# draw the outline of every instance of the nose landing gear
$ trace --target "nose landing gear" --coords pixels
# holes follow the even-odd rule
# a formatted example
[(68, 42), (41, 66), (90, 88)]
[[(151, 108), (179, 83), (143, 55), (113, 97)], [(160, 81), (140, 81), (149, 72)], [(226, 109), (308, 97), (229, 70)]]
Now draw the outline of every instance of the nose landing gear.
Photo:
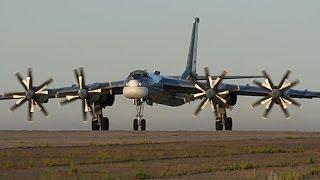
[(136, 117), (133, 122), (133, 130), (136, 131), (139, 129), (139, 125), (141, 129), (141, 131), (145, 131), (146, 129), (146, 120), (143, 118), (144, 104), (143, 100), (134, 100), (134, 104), (136, 107)]

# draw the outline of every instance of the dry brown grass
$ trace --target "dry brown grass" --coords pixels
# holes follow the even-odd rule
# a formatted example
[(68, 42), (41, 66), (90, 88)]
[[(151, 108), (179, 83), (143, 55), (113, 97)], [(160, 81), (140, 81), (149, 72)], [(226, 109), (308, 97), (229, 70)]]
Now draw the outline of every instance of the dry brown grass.
[[(31, 146), (6, 149), (0, 149), (0, 178), (16, 178), (34, 175), (40, 179), (78, 179), (143, 179), (152, 178), (189, 177), (200, 178), (204, 175), (211, 177), (220, 177), (231, 176), (249, 178), (256, 178), (272, 176), (276, 176), (282, 179), (300, 177), (318, 177), (320, 172), (317, 160), (320, 156), (320, 134), (318, 140), (314, 137), (310, 139), (304, 136), (301, 138), (286, 138), (289, 137), (300, 137), (299, 134), (285, 134), (276, 139), (271, 132), (269, 138), (261, 137), (236, 140), (237, 137), (242, 138), (238, 134), (234, 136), (232, 140), (212, 140), (213, 136), (207, 139), (197, 140), (203, 137), (203, 133), (199, 135), (193, 132), (186, 132), (174, 134), (173, 138), (179, 137), (182, 139), (177, 142), (158, 141), (152, 137), (152, 131), (146, 137), (142, 137), (134, 143), (118, 142), (111, 144), (90, 139), (86, 144), (57, 146), (49, 143), (33, 143)], [(224, 134), (219, 134), (219, 138), (230, 138), (233, 132), (229, 132), (224, 136)], [(192, 139), (184, 140), (184, 136), (189, 134), (193, 135)], [(20, 175), (14, 172), (23, 172), (29, 173)], [(121, 137), (125, 142), (126, 138)], [(271, 176), (269, 172), (273, 172)]]

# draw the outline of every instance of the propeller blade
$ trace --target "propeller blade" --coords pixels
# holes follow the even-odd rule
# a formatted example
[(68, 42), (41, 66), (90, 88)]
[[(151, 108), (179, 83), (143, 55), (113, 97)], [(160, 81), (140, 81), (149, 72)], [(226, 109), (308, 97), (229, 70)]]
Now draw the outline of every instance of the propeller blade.
[(217, 95), (215, 95), (214, 98), (216, 101), (220, 102), (221, 105), (226, 105), (227, 101), (223, 98)]
[(204, 87), (203, 89), (202, 85), (198, 84), (200, 83), (195, 82), (195, 88), (196, 88), (200, 91), (205, 92)]
[(228, 90), (218, 93), (218, 95), (224, 95), (229, 94), (229, 92), (231, 91)]
[(14, 99), (18, 99), (25, 98), (27, 96), (23, 95), (13, 95), (12, 98)]
[(275, 102), (272, 100), (270, 103), (270, 105), (268, 104), (269, 107), (265, 109), (263, 116), (264, 119), (266, 119), (272, 108)]
[(22, 77), (18, 71), (16, 74), (15, 74), (17, 78), (19, 83), (22, 85), (25, 90), (28, 90), (27, 83), (26, 85)]
[(60, 101), (60, 105), (63, 105), (71, 103), (81, 98), (77, 97), (79, 96), (76, 97), (71, 99), (67, 99)]
[(4, 97), (11, 97), (11, 99), (20, 99), (25, 97), (25, 92), (11, 92), (7, 93), (4, 93)]
[(262, 70), (262, 74), (265, 76), (268, 81), (269, 86), (270, 84), (271, 89), (274, 89), (275, 88), (274, 84), (271, 79), (270, 75), (265, 71), (267, 70)]
[(79, 95), (74, 95), (76, 96), (68, 95), (70, 96), (66, 96), (66, 100), (70, 101), (71, 100), (79, 97), (80, 99)]
[(281, 104), (280, 102), (280, 108), (285, 115), (286, 119), (289, 119), (290, 117), (290, 115), (287, 109), (282, 102)]
[(292, 98), (286, 96), (285, 98), (284, 96), (284, 99), (289, 101), (294, 105), (300, 108), (301, 107), (301, 103), (300, 103)]
[(79, 76), (78, 69), (74, 69), (73, 72), (74, 70), (74, 75), (77, 83), (79, 87), (80, 85)]
[(9, 109), (12, 113), (14, 111), (19, 107), (24, 104), (27, 100), (26, 98), (22, 98), (20, 99)]
[(205, 99), (203, 99), (197, 107), (194, 113), (193, 112), (194, 117), (196, 117), (202, 109), (202, 106), (206, 103), (207, 99), (206, 97)]
[(288, 108), (288, 104), (293, 104), (289, 101), (285, 100), (281, 97), (279, 98), (281, 103), (286, 110)]
[(90, 93), (101, 93), (102, 91), (102, 89), (96, 89), (88, 91)]
[(202, 106), (201, 109), (205, 109), (205, 108), (210, 101), (208, 98)]
[(221, 74), (215, 81), (213, 85), (213, 89), (214, 88), (221, 83), (221, 82), (224, 78), (226, 76), (227, 72), (224, 70)]
[(82, 87), (81, 89), (82, 89), (86, 87), (85, 76), (84, 72), (83, 67), (81, 67), (79, 68), (80, 72), (80, 75), (81, 79), (80, 83)]
[(280, 91), (284, 89), (285, 88), (286, 88), (291, 85), (291, 82), (287, 79), (286, 78), (282, 86), (278, 86), (281, 87), (279, 89)]
[(265, 102), (263, 101), (267, 100), (271, 98), (270, 96), (265, 96), (267, 97), (264, 97), (258, 100), (251, 104), (251, 105), (253, 108), (259, 105), (263, 104), (265, 104), (261, 102)]
[(85, 112), (89, 112), (90, 111), (90, 107), (89, 109), (87, 101), (88, 100), (84, 99), (85, 104), (84, 108), (85, 107), (84, 111), (85, 109)]
[(32, 69), (30, 68), (28, 68), (28, 73), (27, 77), (28, 81), (27, 80), (28, 84), (29, 85), (27, 85), (29, 89), (33, 87), (33, 82)]
[(87, 121), (87, 115), (86, 106), (85, 99), (82, 99), (81, 103), (82, 101), (82, 113), (83, 121)]
[(265, 101), (266, 103), (266, 104), (265, 108), (268, 109), (269, 109), (272, 102), (272, 98), (270, 99), (269, 99)]
[(40, 100), (36, 100), (37, 105), (40, 107), (40, 110), (44, 115), (46, 117), (50, 116), (49, 115), (48, 111), (46, 109), (43, 105), (41, 101), (40, 103)]
[(201, 98), (207, 93), (202, 92), (201, 93), (197, 93), (192, 96), (195, 98), (199, 98), (197, 97)]
[(273, 90), (269, 88), (272, 88), (269, 86), (270, 87), (266, 86), (268, 87), (264, 86), (267, 85), (259, 81), (255, 80), (253, 80), (253, 83), (262, 88), (263, 88), (268, 91)]
[(90, 102), (86, 100), (87, 107), (89, 108), (90, 112), (92, 117), (95, 117), (94, 111), (93, 107)]
[(25, 94), (25, 92), (8, 92), (4, 93), (4, 96), (12, 96), (17, 95), (24, 96)]
[(299, 84), (300, 82), (300, 80), (298, 79), (292, 82), (291, 83), (290, 85), (280, 90), (284, 92), (285, 91)]
[(208, 76), (209, 81), (210, 85), (209, 87), (211, 88), (215, 87), (213, 86), (214, 82), (211, 76)]
[(270, 97), (260, 103), (262, 104), (263, 105), (270, 102), (272, 99), (272, 97)]
[(29, 100), (28, 103), (28, 121), (32, 121), (32, 116), (34, 111), (34, 107), (33, 100)]
[(209, 70), (209, 68), (207, 67), (204, 68), (205, 76), (206, 77), (207, 77), (206, 81), (207, 83), (207, 87), (209, 87), (213, 88), (212, 80)]
[(291, 70), (287, 70), (283, 77), (282, 78), (280, 82), (278, 87), (280, 87), (280, 91), (281, 90), (285, 82), (288, 78), (291, 72)]
[(38, 93), (39, 92), (45, 91), (43, 90), (47, 89), (47, 86), (54, 81), (53, 78), (50, 78), (44, 82), (38, 87), (40, 89), (36, 92)]
[(81, 75), (78, 77), (79, 83), (80, 81), (79, 87), (80, 85), (80, 89), (84, 89), (82, 88), (84, 87), (82, 81), (83, 83), (83, 77)]
[(34, 107), (35, 109), (34, 104), (34, 100), (32, 99), (28, 101), (29, 103), (30, 105), (31, 103), (29, 111), (33, 113), (35, 111)]
[(268, 79), (265, 79), (263, 83), (262, 82), (262, 86), (268, 88), (266, 89), (272, 90), (273, 89), (271, 84), (270, 83)]

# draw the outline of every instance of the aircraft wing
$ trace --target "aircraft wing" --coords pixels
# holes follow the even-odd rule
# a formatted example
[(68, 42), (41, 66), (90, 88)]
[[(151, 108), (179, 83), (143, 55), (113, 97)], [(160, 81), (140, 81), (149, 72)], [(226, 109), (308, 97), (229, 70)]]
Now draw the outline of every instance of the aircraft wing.
[[(117, 81), (100, 83), (96, 83), (90, 84), (86, 86), (89, 90), (89, 92), (98, 93), (103, 93), (115, 95), (120, 94), (122, 94), (122, 90), (125, 84), (125, 80), (120, 80), (122, 81)], [(79, 91), (79, 86), (75, 85), (70, 86), (72, 87), (65, 87), (59, 88), (47, 89), (47, 93), (42, 93), (43, 95), (48, 97), (49, 98), (63, 98), (67, 96), (70, 96), (77, 95)], [(23, 97), (17, 97), (20, 96), (24, 96), (26, 92), (11, 92), (9, 93), (5, 93), (2, 95), (0, 95), (0, 100), (18, 99)]]
[[(125, 80), (119, 80), (121, 81), (116, 81), (100, 83), (95, 83), (87, 85), (89, 92), (96, 93), (103, 93), (115, 95), (120, 94), (122, 94), (122, 91), (125, 84)], [(75, 85), (72, 87), (68, 87), (53, 89), (48, 89), (50, 96), (50, 98), (62, 98), (67, 96), (70, 95), (78, 94), (79, 88), (80, 87)]]
[[(235, 94), (243, 96), (266, 96), (270, 94), (270, 92), (260, 87), (248, 85), (240, 85), (242, 86), (234, 85), (226, 85), (227, 89), (238, 89), (238, 91), (234, 91), (234, 95)], [(289, 89), (285, 94), (290, 97), (295, 98), (302, 98), (307, 99), (316, 98), (320, 98), (320, 92), (311, 91), (305, 90), (301, 90)]]
[[(262, 75), (258, 76), (224, 76), (223, 80), (224, 79), (247, 79), (260, 78), (264, 78), (264, 76), (260, 76)], [(202, 81), (200, 80), (205, 80), (208, 78), (205, 76), (197, 76), (197, 79), (196, 80)], [(170, 77), (178, 79), (181, 79), (181, 76), (168, 76)], [(215, 79), (219, 77), (220, 76), (211, 76), (213, 80), (214, 79)]]
[[(247, 79), (260, 78), (264, 78), (264, 76), (260, 76), (262, 75), (258, 76), (226, 76), (222, 79)], [(205, 76), (197, 76), (197, 80), (205, 80), (208, 78)], [(220, 76), (211, 76), (213, 80), (214, 79), (215, 79), (219, 77)]]

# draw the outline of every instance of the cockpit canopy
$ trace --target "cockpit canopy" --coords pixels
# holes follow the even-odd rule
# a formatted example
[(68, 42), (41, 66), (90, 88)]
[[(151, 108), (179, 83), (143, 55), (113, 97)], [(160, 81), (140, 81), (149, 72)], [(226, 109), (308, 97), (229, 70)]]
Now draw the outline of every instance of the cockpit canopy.
[(135, 79), (145, 78), (149, 77), (149, 75), (147, 71), (143, 70), (134, 70), (136, 71), (132, 71), (129, 75), (128, 78)]

